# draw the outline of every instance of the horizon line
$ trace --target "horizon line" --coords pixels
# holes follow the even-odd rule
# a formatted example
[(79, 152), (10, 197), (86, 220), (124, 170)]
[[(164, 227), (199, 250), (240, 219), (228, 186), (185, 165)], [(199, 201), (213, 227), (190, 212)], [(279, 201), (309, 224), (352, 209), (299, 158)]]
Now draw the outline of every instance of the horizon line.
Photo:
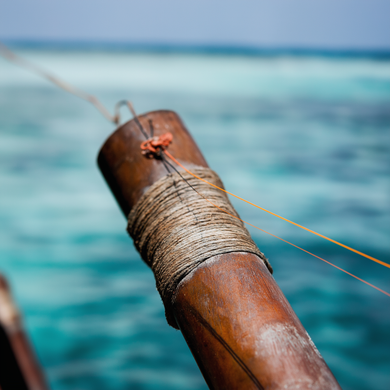
[(11, 48), (18, 49), (49, 50), (78, 51), (82, 50), (95, 51), (118, 52), (152, 53), (167, 54), (196, 54), (219, 55), (264, 56), (298, 56), (344, 58), (361, 58), (384, 59), (390, 59), (390, 49), (367, 48), (363, 49), (349, 48), (307, 47), (267, 46), (235, 45), (213, 44), (186, 44), (120, 41), (108, 41), (86, 40), (79, 41), (73, 40), (57, 40), (1, 39), (2, 42)]

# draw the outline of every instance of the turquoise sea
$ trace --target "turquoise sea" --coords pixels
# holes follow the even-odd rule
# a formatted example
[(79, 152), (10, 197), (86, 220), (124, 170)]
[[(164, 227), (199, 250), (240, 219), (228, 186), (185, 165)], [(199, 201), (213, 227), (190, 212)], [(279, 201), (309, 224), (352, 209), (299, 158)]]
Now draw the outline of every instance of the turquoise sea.
[[(179, 113), (201, 148), (210, 166), (219, 173), (229, 190), (272, 211), (384, 261), (390, 261), (390, 60), (366, 57), (255, 55), (114, 52), (70, 50), (22, 49), (18, 53), (58, 75), (67, 81), (98, 96), (110, 110), (120, 99), (130, 99), (139, 113), (160, 109), (172, 109)], [(207, 388), (181, 333), (166, 325), (163, 307), (155, 287), (152, 273), (141, 260), (125, 230), (125, 220), (97, 168), (96, 159), (99, 148), (114, 128), (92, 106), (54, 87), (44, 80), (0, 59), (0, 270), (11, 282), (15, 297), (24, 315), (26, 328), (53, 390), (105, 390), (144, 389), (195, 390)], [(251, 230), (254, 239), (273, 264), (275, 278), (343, 388), (351, 390), (390, 390), (390, 298), (317, 259), (260, 232)], [(240, 202), (232, 200), (242, 218), (314, 253), (379, 287), (390, 292), (390, 269), (345, 250)], [(131, 117), (123, 110), (125, 120)]]

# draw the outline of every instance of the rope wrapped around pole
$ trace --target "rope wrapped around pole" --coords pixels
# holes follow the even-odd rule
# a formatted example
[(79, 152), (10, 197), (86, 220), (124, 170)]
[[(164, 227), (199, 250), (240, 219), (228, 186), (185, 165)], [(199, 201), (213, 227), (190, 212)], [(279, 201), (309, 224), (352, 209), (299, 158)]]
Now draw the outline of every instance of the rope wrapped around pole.
[[(185, 172), (180, 175), (176, 173), (169, 174), (152, 185), (137, 203), (128, 216), (128, 231), (143, 259), (152, 269), (155, 275), (157, 288), (164, 303), (168, 323), (173, 327), (178, 328), (173, 316), (171, 306), (173, 296), (180, 281), (189, 274), (204, 261), (214, 256), (234, 252), (245, 252), (255, 254), (261, 258), (272, 273), (272, 268), (264, 255), (258, 248), (251, 238), (242, 221), (230, 215), (239, 216), (225, 194)], [(223, 187), (221, 180), (215, 172), (208, 168), (197, 168), (194, 172), (200, 177), (218, 186)], [(217, 205), (220, 209), (207, 202), (206, 199)]]
[[(209, 167), (201, 152), (177, 114), (171, 111), (154, 111), (137, 117), (117, 129), (105, 142), (98, 156), (98, 164), (128, 222), (128, 230), (143, 259), (154, 271), (157, 286), (164, 303), (168, 322), (181, 331), (209, 387), (214, 390), (259, 389), (341, 390), (338, 384), (272, 276), (270, 265), (253, 242), (224, 193), (198, 179), (202, 178), (222, 188), (221, 180)], [(165, 159), (168, 153), (176, 159)]]

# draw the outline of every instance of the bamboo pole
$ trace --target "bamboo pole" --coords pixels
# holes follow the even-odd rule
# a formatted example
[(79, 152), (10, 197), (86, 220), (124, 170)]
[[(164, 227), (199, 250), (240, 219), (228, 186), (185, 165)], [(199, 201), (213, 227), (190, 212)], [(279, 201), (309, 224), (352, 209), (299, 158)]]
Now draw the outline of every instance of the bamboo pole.
[[(241, 389), (340, 389), (340, 387), (265, 265), (256, 255), (238, 252), (215, 256), (205, 261), (179, 284), (173, 308), (175, 318), (190, 348), (209, 387), (220, 390)], [(141, 154), (140, 145), (144, 140), (135, 120), (131, 120), (114, 132), (103, 145), (98, 157), (98, 165), (126, 217), (147, 188), (168, 173), (160, 160), (146, 158)], [(207, 162), (177, 114), (170, 111), (155, 111), (140, 116), (139, 120), (145, 129), (149, 129), (150, 120), (157, 136), (170, 131), (173, 135), (173, 142), (169, 147), (169, 152), (189, 170), (198, 167), (208, 167)]]
[(6, 279), (0, 273), (0, 342), (1, 346), (0, 351), (2, 365), (0, 369), (0, 385), (3, 390), (48, 390), (42, 371), (23, 329), (21, 317), (15, 303), (12, 298), (10, 289)]

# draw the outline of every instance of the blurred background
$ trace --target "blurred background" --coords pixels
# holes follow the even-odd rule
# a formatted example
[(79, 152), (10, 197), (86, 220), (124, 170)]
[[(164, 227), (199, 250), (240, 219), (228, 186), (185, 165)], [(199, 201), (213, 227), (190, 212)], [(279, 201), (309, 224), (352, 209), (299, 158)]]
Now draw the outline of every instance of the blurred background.
[[(389, 263), (390, 254), (390, 2), (385, 0), (205, 1), (170, 1), (70, 0), (66, 2), (7, 0), (0, 2), (0, 40), (21, 55), (72, 84), (97, 96), (111, 110), (120, 99), (130, 99), (139, 113), (161, 109), (175, 110), (183, 119), (213, 169), (217, 171), (230, 191), (285, 217)], [(96, 166), (97, 151), (114, 128), (90, 105), (58, 89), (41, 78), (0, 58), (0, 270), (10, 281), (32, 343), (53, 390), (78, 389), (206, 389), (206, 385), (181, 334), (166, 324), (163, 307), (151, 272), (141, 260), (125, 230), (126, 222)], [(250, 232), (272, 263), (275, 278), (344, 390), (388, 390), (390, 386), (390, 298), (315, 258), (257, 231)], [(314, 253), (385, 290), (390, 291), (390, 270), (232, 199), (242, 218)]]

